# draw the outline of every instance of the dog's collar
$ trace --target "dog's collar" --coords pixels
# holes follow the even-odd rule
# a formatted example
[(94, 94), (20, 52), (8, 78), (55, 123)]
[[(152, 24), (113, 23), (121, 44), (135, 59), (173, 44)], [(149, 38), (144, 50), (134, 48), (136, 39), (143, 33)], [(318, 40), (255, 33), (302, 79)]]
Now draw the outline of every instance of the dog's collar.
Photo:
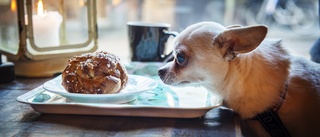
[(281, 93), (280, 94), (280, 99), (278, 103), (276, 105), (271, 108), (271, 110), (276, 112), (277, 111), (279, 110), (284, 102), (286, 95), (288, 91), (288, 85), (289, 84), (285, 83), (284, 87)]
[(273, 137), (280, 137), (278, 136), (285, 137), (290, 137), (290, 135), (288, 131), (284, 125), (283, 124), (280, 118), (277, 113), (278, 109), (279, 110), (283, 103), (285, 99), (287, 93), (288, 88), (288, 84), (286, 83), (280, 95), (281, 98), (277, 104), (266, 111), (263, 112), (258, 114), (254, 119), (257, 119), (269, 134)]

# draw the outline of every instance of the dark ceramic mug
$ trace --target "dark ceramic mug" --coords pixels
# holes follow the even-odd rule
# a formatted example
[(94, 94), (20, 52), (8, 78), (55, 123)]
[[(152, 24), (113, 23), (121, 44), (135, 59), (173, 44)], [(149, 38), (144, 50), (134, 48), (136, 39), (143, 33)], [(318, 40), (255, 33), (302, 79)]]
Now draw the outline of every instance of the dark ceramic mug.
[(169, 31), (169, 29), (171, 25), (166, 23), (158, 23), (136, 22), (129, 22), (127, 23), (128, 27), (128, 33), (130, 46), (131, 56), (131, 61), (150, 62), (163, 62), (169, 60), (170, 57), (172, 52), (166, 55), (165, 53), (166, 48), (166, 44), (170, 36), (175, 36), (178, 34), (177, 32)]

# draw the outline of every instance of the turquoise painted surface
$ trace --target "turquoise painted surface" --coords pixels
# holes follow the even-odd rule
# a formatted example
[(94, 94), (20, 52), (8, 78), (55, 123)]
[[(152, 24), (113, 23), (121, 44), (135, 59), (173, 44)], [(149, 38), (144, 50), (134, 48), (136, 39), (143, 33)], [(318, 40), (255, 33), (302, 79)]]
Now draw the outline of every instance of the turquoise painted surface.
[(45, 102), (47, 101), (52, 97), (44, 92), (41, 92), (41, 93), (34, 97), (31, 102)]
[(133, 101), (128, 103), (128, 104), (135, 105), (139, 105), (156, 106), (171, 107), (175, 107), (179, 106), (179, 99), (176, 94), (175, 92), (165, 85), (160, 83), (159, 82), (158, 87), (157, 86), (154, 90), (148, 91), (138, 96), (137, 99)]
[(175, 107), (179, 106), (179, 99), (176, 94), (172, 89), (166, 85), (162, 83), (158, 75), (158, 70), (162, 65), (163, 67), (164, 63), (152, 62), (143, 63), (139, 62), (133, 62), (131, 63), (126, 65), (127, 70), (129, 74), (138, 75), (149, 77), (157, 81), (158, 85), (154, 90), (148, 91), (144, 93), (137, 97), (137, 99), (133, 101), (128, 103), (128, 104), (135, 105), (141, 105), (156, 106), (171, 107)]

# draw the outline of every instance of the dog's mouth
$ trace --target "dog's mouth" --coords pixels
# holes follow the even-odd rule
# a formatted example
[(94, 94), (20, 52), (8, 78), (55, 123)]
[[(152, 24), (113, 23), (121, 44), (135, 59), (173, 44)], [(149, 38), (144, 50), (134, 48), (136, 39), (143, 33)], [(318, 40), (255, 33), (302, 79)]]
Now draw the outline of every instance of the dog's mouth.
[(191, 83), (190, 81), (180, 81), (182, 82), (173, 83), (170, 85), (176, 86), (180, 86), (187, 85)]
[(179, 84), (189, 84), (191, 82), (189, 81), (183, 81), (181, 82), (177, 83)]
[(185, 85), (191, 83), (190, 81), (181, 81), (181, 82), (173, 80), (175, 79), (175, 75), (172, 73), (168, 73), (170, 74), (160, 77), (163, 82), (168, 85), (177, 86)]
[(162, 81), (164, 83), (168, 85), (176, 86), (180, 86), (190, 84), (191, 82), (187, 80), (180, 81), (176, 81), (176, 74), (172, 72), (166, 73), (168, 74), (163, 73), (163, 71), (159, 71), (162, 73), (159, 73), (160, 78)]

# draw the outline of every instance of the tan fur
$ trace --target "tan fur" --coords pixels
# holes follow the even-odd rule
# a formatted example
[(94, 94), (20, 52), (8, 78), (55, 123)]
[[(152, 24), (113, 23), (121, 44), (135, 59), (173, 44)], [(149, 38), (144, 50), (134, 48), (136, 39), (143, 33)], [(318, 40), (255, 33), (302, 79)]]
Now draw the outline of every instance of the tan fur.
[[(197, 86), (204, 86), (209, 90), (220, 95), (224, 99), (225, 105), (238, 113), (244, 119), (251, 118), (273, 106), (281, 99), (280, 94), (286, 83), (288, 83), (288, 91), (285, 100), (278, 113), (280, 117), (292, 136), (316, 136), (320, 130), (320, 65), (306, 60), (289, 55), (286, 50), (281, 47), (281, 40), (276, 40), (264, 39), (268, 29), (264, 26), (257, 26), (243, 27), (239, 26), (225, 27), (219, 24), (212, 22), (202, 22), (190, 26), (180, 33), (175, 42), (175, 60), (171, 62), (159, 69), (159, 75), (163, 82), (170, 85), (184, 86), (185, 84)], [(269, 136), (258, 122), (253, 120), (246, 120), (247, 124), (259, 136)], [(183, 54), (187, 63), (180, 65), (177, 61), (177, 54)]]

